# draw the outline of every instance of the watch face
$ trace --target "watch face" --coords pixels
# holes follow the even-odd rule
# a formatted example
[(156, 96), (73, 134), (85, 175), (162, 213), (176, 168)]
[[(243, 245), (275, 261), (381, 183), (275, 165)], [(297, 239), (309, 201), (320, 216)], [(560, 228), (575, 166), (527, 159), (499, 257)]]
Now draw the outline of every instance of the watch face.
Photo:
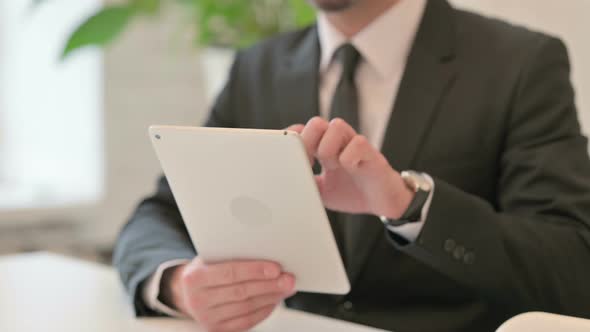
[(410, 189), (416, 192), (419, 190), (430, 192), (432, 188), (430, 183), (423, 174), (413, 171), (404, 171), (401, 175), (404, 180)]
[(432, 189), (431, 183), (425, 178), (423, 176), (422, 181), (422, 183), (420, 185), (420, 190), (427, 191), (425, 192), (430, 192)]
[(410, 171), (406, 171), (401, 173), (401, 175), (403, 179), (406, 184), (411, 190), (415, 192), (419, 190), (420, 186), (419, 182), (417, 181), (419, 180), (415, 173)]

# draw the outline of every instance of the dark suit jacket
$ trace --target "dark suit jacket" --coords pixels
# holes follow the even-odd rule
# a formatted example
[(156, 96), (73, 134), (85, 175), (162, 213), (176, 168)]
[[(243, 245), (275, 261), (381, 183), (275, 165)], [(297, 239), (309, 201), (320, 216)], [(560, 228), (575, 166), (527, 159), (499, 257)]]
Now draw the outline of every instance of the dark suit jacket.
[[(410, 55), (384, 141), (382, 151), (396, 170), (413, 169), (429, 173), (435, 180), (436, 188), (426, 224), (416, 242), (408, 244), (390, 234), (375, 216), (354, 216), (365, 226), (358, 236), (361, 246), (346, 263), (353, 291), (345, 297), (300, 293), (289, 300), (287, 305), (303, 310), (399, 332), (456, 331), (494, 331), (505, 319), (522, 312), (539, 310), (590, 318), (590, 166), (586, 139), (581, 133), (576, 113), (567, 52), (562, 42), (557, 39), (498, 21), (454, 9), (445, 0), (430, 0)], [(320, 52), (316, 29), (312, 28), (280, 36), (239, 53), (227, 84), (206, 124), (221, 127), (282, 128), (304, 122), (318, 114), (318, 57)], [(192, 258), (197, 253), (191, 243), (167, 182), (163, 177), (155, 194), (143, 201), (120, 236), (115, 253), (115, 262), (141, 316), (154, 314), (144, 304), (138, 290), (160, 263), (174, 258)], [(341, 226), (334, 217), (332, 224), (336, 234)], [(352, 301), (352, 308), (344, 309), (343, 301)]]

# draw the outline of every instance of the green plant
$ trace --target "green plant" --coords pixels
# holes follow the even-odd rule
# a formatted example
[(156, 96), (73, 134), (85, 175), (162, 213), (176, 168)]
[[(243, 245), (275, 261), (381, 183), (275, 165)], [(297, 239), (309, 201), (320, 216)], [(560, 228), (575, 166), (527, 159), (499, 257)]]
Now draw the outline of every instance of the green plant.
[[(196, 34), (196, 44), (201, 45), (211, 45), (238, 48), (248, 46), (259, 40), (280, 32), (310, 24), (315, 18), (315, 11), (303, 0), (125, 0), (123, 3), (107, 6), (84, 21), (71, 35), (64, 49), (62, 57), (66, 57), (74, 51), (87, 46), (105, 46), (117, 38), (131, 21), (137, 18), (157, 16), (162, 11), (163, 7), (172, 3), (177, 3), (185, 10), (190, 24), (194, 26)], [(45, 0), (32, 0), (37, 4)]]

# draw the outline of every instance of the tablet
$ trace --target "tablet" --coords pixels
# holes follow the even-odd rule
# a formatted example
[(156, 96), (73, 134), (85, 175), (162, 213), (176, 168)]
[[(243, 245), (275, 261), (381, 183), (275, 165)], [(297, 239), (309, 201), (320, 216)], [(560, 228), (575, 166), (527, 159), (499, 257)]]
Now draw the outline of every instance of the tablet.
[(283, 130), (264, 130), (163, 126), (151, 126), (149, 131), (152, 142), (194, 245), (200, 257), (207, 262), (228, 260), (257, 259), (274, 261), (282, 265), (284, 270), (295, 274), (297, 291), (336, 294), (345, 294), (349, 292), (350, 286), (327, 215), (319, 194), (303, 143), (297, 133)]

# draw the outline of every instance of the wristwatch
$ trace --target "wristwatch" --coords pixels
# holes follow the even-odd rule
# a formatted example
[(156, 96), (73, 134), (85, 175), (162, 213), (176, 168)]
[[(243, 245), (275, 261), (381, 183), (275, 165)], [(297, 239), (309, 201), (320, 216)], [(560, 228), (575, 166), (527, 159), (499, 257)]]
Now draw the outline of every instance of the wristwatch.
[(432, 185), (424, 173), (409, 170), (401, 172), (401, 176), (404, 182), (409, 189), (415, 192), (414, 198), (410, 203), (407, 209), (398, 221), (384, 216), (380, 216), (381, 221), (387, 226), (392, 226), (397, 227), (409, 223), (420, 221), (421, 219), (422, 210), (432, 190)]

